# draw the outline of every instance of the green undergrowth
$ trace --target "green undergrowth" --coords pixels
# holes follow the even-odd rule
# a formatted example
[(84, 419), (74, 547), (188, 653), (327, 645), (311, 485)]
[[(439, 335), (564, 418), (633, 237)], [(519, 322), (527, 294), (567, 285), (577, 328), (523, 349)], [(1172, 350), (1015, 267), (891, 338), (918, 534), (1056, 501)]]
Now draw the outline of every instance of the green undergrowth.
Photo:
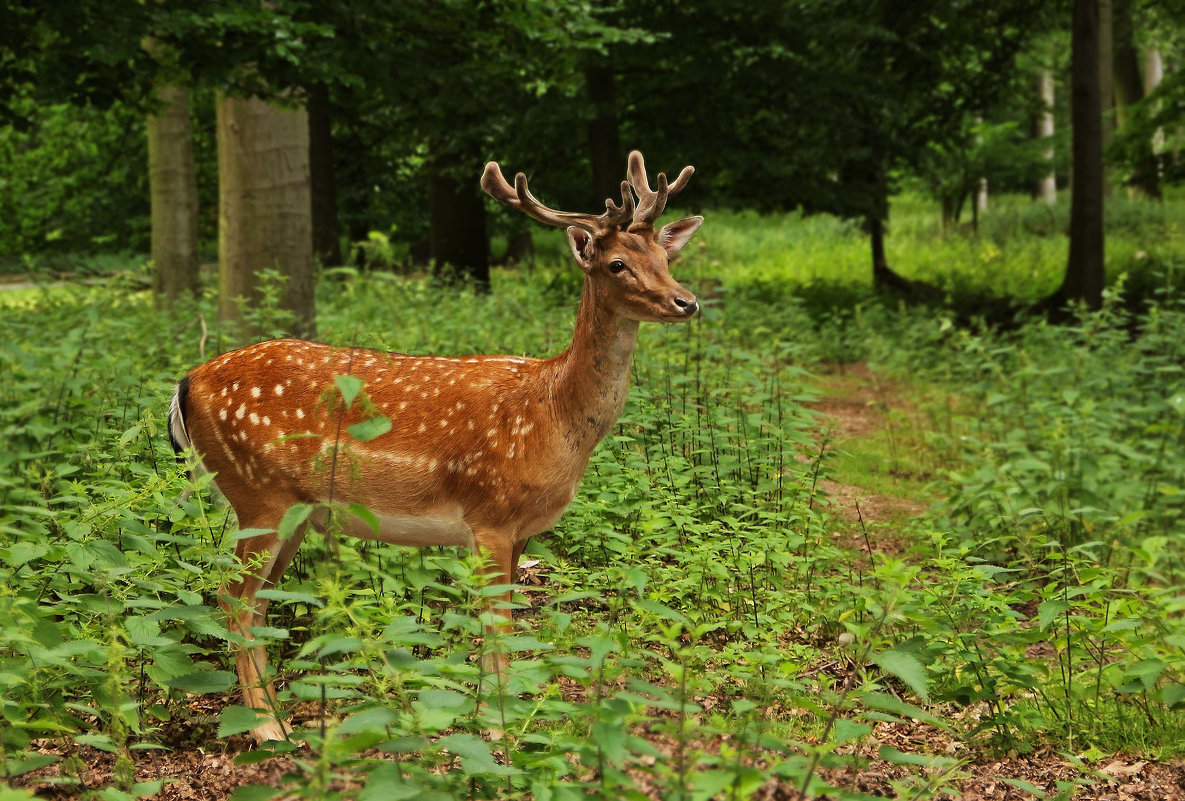
[[(748, 798), (770, 784), (840, 799), (863, 798), (838, 771), (880, 761), (898, 798), (926, 798), (956, 787), (968, 759), (1047, 747), (1089, 761), (1117, 751), (1167, 760), (1185, 743), (1185, 644), (1180, 537), (1185, 485), (1185, 309), (1170, 295), (1137, 314), (1115, 294), (1105, 310), (1060, 327), (1029, 320), (1006, 332), (956, 324), (952, 311), (904, 306), (855, 289), (842, 307), (781, 271), (780, 243), (817, 237), (821, 268), (829, 237), (860, 242), (841, 222), (723, 216), (717, 233), (675, 268), (705, 299), (705, 313), (688, 327), (643, 326), (626, 416), (594, 455), (580, 492), (554, 532), (531, 543), (534, 581), (520, 592), (517, 627), (494, 643), (483, 636), (477, 562), (449, 549), (411, 550), (312, 536), (273, 598), (265, 639), (280, 673), (282, 712), (300, 724), (292, 742), (253, 752), (243, 739), (256, 714), (235, 704), (230, 635), (214, 596), (232, 576), (235, 527), (206, 477), (192, 487), (165, 442), (164, 418), (173, 382), (191, 365), (242, 341), (214, 320), (210, 298), (162, 315), (131, 285), (55, 290), (0, 309), (0, 777), (16, 786), (84, 784), (95, 753), (113, 770), (102, 798), (146, 797), (158, 791), (149, 751), (232, 748), (243, 763), (285, 753), (291, 773), (279, 787), (241, 788), (235, 798)], [(533, 272), (498, 272), (490, 297), (417, 279), (334, 271), (319, 288), (321, 339), (421, 353), (557, 354), (569, 341), (579, 283), (576, 271), (538, 265)], [(878, 427), (820, 457), (820, 390), (806, 369), (858, 361), (883, 378)], [(868, 524), (868, 542), (890, 536), (908, 547), (867, 557), (842, 545), (818, 484), (827, 477), (876, 493), (940, 499), (921, 519)], [(879, 737), (886, 726), (923, 726), (952, 749), (898, 751)], [(481, 652), (495, 646), (513, 653), (506, 686), (483, 674)], [(214, 718), (194, 697), (233, 694)], [(283, 314), (264, 306), (258, 322), (282, 328)], [(761, 251), (733, 232), (750, 226)]]

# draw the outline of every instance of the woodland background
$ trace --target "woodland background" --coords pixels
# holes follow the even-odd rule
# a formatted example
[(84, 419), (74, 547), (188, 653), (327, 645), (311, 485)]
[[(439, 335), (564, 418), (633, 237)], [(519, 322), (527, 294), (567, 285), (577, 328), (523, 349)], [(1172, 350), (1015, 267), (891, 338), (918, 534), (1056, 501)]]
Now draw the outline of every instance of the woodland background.
[[(608, 3), (448, 0), (437, 2), (17, 2), (0, 8), (0, 634), (0, 799), (55, 798), (928, 798), (1169, 799), (1185, 793), (1185, 551), (1185, 306), (1182, 302), (1185, 7), (1179, 0), (661, 2)], [(643, 326), (627, 413), (593, 459), (580, 493), (554, 533), (531, 543), (507, 686), (479, 683), (482, 592), (473, 561), (449, 549), (405, 550), (341, 540), (307, 542), (259, 635), (275, 653), (287, 715), (302, 724), (292, 742), (257, 750), (243, 734), (255, 718), (238, 704), (216, 589), (233, 576), (234, 521), (205, 477), (191, 482), (166, 445), (164, 418), (173, 384), (191, 365), (243, 343), (286, 333), (413, 353), (554, 355), (568, 342), (581, 282), (557, 234), (482, 196), (477, 181), (488, 159), (527, 173), (544, 203), (589, 212), (615, 196), (629, 149), (642, 149), (651, 171), (698, 168), (678, 206), (708, 219), (673, 271), (704, 303), (690, 327)]]

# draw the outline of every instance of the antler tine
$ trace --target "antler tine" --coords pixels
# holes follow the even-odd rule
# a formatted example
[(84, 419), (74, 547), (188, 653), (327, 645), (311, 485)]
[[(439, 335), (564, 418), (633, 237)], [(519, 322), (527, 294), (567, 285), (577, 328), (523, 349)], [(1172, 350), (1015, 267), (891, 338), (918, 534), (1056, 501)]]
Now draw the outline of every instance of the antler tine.
[(664, 212), (667, 201), (685, 187), (694, 171), (693, 167), (687, 166), (680, 173), (674, 184), (669, 185), (665, 173), (660, 172), (657, 177), (657, 189), (651, 191), (646, 174), (644, 160), (641, 153), (635, 150), (630, 153), (627, 173), (629, 182), (640, 199), (630, 228), (650, 226)]
[(611, 198), (607, 198), (605, 202), (606, 210), (599, 219), (603, 228), (616, 227), (630, 221), (634, 214), (635, 206), (634, 196), (630, 189), (630, 184), (626, 181), (621, 181), (621, 205), (615, 204)]
[(545, 224), (558, 227), (576, 226), (593, 234), (597, 233), (601, 224), (599, 218), (594, 215), (559, 211), (545, 206), (532, 195), (528, 188), (526, 175), (521, 172), (516, 174), (513, 188), (505, 181), (498, 163), (491, 161), (486, 166), (481, 179), (481, 185), (484, 191), (496, 200), (522, 211), (534, 219)]

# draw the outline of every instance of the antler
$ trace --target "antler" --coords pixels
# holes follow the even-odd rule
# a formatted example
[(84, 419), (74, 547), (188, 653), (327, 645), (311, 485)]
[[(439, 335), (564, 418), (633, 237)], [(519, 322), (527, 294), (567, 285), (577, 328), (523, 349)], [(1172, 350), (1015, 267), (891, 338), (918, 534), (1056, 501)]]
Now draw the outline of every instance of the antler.
[(685, 166), (673, 184), (668, 185), (665, 173), (660, 172), (657, 177), (657, 190), (651, 190), (647, 179), (643, 157), (639, 151), (635, 150), (629, 154), (627, 174), (629, 182), (638, 196), (639, 202), (629, 229), (651, 226), (664, 210), (668, 199), (673, 197), (685, 187), (694, 171), (692, 166)]
[(617, 227), (629, 221), (634, 216), (635, 204), (633, 195), (630, 191), (630, 184), (625, 181), (621, 183), (622, 202), (619, 206), (610, 199), (605, 200), (606, 212), (598, 215), (559, 211), (545, 206), (528, 191), (526, 174), (520, 172), (516, 174), (514, 188), (507, 183), (498, 164), (492, 161), (486, 165), (480, 182), (484, 191), (498, 201), (518, 209), (544, 224), (560, 227), (575, 226), (595, 235), (602, 231)]

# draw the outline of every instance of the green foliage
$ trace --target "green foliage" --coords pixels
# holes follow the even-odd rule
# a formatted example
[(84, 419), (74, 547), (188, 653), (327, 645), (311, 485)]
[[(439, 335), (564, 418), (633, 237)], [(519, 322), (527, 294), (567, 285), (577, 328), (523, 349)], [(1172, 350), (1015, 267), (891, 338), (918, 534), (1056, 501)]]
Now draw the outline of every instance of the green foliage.
[[(836, 777), (874, 758), (894, 766), (894, 791), (905, 797), (931, 797), (959, 782), (963, 762), (887, 744), (884, 733), (923, 724), (979, 754), (1052, 745), (1077, 753), (1176, 754), (1182, 741), (1185, 675), (1179, 614), (1185, 312), (1173, 294), (1135, 310), (1119, 300), (1065, 328), (1027, 320), (1007, 332), (953, 325), (951, 312), (887, 306), (860, 284), (859, 230), (832, 219), (719, 214), (674, 270), (705, 299), (705, 313), (688, 327), (643, 326), (626, 416), (593, 456), (584, 485), (554, 532), (529, 546), (541, 587), (518, 588), (519, 620), (513, 630), (485, 637), (477, 560), (448, 549), (404, 550), (334, 535), (310, 538), (282, 585), (264, 592), (273, 606), (268, 626), (255, 632), (279, 668), (281, 712), (297, 723), (294, 741), (240, 756), (247, 761), (286, 755), (294, 771), (281, 787), (241, 787), (237, 798), (564, 797), (753, 797), (768, 783), (838, 798), (860, 798)], [(26, 292), (1, 307), (0, 466), (0, 760), (5, 780), (28, 784), (48, 772), (77, 782), (77, 749), (108, 754), (116, 768), (108, 793), (148, 794), (134, 770), (140, 748), (230, 738), (238, 749), (257, 716), (232, 702), (195, 714), (193, 695), (220, 699), (235, 682), (217, 588), (234, 577), (234, 526), (204, 476), (192, 484), (165, 444), (164, 420), (173, 381), (200, 358), (198, 314), (214, 319), (206, 300), (164, 317), (140, 293), (119, 286)], [(380, 273), (338, 272), (319, 287), (325, 339), (417, 353), (557, 353), (568, 341), (577, 288), (568, 269), (540, 266), (532, 273), (497, 272), (491, 295)], [(946, 501), (914, 523), (868, 524), (861, 540), (908, 542), (897, 555), (852, 552), (818, 487), (831, 468), (821, 453), (806, 366), (843, 358), (909, 377), (926, 431), (891, 447), (932, 450), (943, 471), (930, 493)], [(925, 243), (971, 272), (994, 239), (941, 236), (921, 217), (898, 220), (898, 257), (919, 272), (932, 267)], [(1010, 255), (1044, 240), (1017, 208), (983, 222)], [(1142, 248), (1162, 230), (1158, 216), (1136, 207), (1112, 221), (1118, 248)], [(484, 673), (481, 653), (495, 646), (513, 656), (504, 684)], [(368, 409), (365, 388), (343, 376), (336, 389), (342, 403)], [(299, 504), (283, 519), (281, 534), (294, 530), (314, 509)], [(213, 326), (206, 347), (232, 348), (231, 334)], [(1063, 255), (1048, 250), (1036, 267), (1054, 274)], [(370, 417), (352, 436), (365, 440), (386, 418)], [(1169, 242), (1157, 264), (1179, 263)], [(365, 508), (339, 510), (372, 521)], [(860, 481), (858, 461), (843, 480)]]
[(82, 254), (146, 249), (148, 237), (148, 195), (143, 116), (122, 105), (104, 112), (61, 105), (41, 107), (28, 100), (21, 107), (30, 116), (26, 129), (0, 127), (0, 255), (0, 272), (18, 272), (33, 268), (75, 266)]

